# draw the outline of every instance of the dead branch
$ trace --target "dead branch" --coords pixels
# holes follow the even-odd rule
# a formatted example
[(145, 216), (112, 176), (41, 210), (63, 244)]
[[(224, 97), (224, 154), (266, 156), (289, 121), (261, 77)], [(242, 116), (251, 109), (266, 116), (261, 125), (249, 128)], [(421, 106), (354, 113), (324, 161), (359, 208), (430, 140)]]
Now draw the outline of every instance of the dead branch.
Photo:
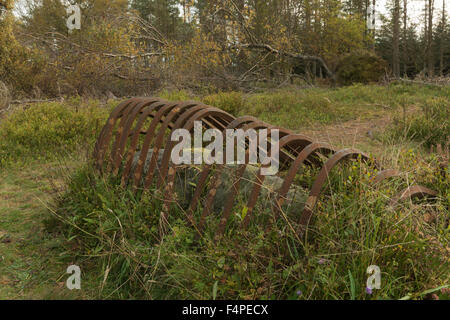
[(54, 98), (52, 99), (33, 99), (17, 100), (13, 100), (9, 103), (12, 104), (22, 104), (37, 103), (50, 102), (61, 101), (61, 98)]
[(281, 51), (274, 48), (267, 44), (241, 44), (243, 45), (238, 45), (238, 47), (252, 49), (262, 49), (278, 55), (281, 55), (295, 59), (301, 60), (305, 60), (316, 61), (320, 63), (325, 70), (328, 76), (329, 76), (334, 80), (336, 79), (334, 73), (330, 70), (325, 62), (321, 57), (317, 56), (305, 55), (299, 54), (295, 54), (288, 52)]

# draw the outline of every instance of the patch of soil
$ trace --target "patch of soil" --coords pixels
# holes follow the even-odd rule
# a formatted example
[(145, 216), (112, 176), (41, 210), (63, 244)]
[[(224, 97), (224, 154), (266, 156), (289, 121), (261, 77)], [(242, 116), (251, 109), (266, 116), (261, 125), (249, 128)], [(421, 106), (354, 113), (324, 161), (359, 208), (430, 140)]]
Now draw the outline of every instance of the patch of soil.
[(376, 132), (383, 131), (392, 121), (391, 115), (381, 116), (370, 120), (365, 120), (357, 119), (348, 121), (341, 123), (329, 125), (317, 125), (316, 127), (302, 131), (302, 133), (313, 138), (315, 140), (328, 143), (334, 146), (350, 147), (354, 147), (359, 144), (364, 144), (370, 142), (374, 137)]

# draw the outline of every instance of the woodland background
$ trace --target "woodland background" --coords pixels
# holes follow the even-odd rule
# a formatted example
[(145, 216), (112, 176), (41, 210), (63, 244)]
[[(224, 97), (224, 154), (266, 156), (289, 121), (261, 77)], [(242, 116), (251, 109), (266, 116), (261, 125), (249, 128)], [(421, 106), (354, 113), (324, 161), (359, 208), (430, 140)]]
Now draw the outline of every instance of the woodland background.
[[(114, 96), (129, 96), (156, 92), (162, 88), (185, 89), (200, 92), (239, 90), (249, 91), (260, 88), (275, 87), (292, 84), (302, 86), (325, 85), (342, 85), (383, 81), (393, 78), (417, 79), (444, 77), (450, 73), (450, 27), (447, 14), (448, 0), (424, 0), (424, 11), (418, 19), (409, 15), (408, 9), (419, 1), (407, 0), (388, 0), (387, 14), (378, 18), (376, 31), (367, 29), (367, 7), (376, 0), (143, 0), (80, 0), (63, 2), (59, 0), (1, 0), (0, 5), (0, 80), (6, 84), (13, 97), (49, 98), (65, 95)], [(81, 5), (81, 29), (68, 33), (66, 5), (70, 3)]]

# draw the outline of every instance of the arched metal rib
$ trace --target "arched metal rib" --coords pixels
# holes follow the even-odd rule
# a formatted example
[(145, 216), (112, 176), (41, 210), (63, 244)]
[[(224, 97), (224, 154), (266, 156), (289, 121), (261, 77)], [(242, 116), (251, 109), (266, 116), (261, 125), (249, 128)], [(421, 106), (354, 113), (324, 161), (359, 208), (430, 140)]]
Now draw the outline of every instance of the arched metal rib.
[(133, 98), (123, 102), (116, 107), (111, 114), (101, 132), (95, 146), (94, 151), (94, 158), (96, 162), (97, 168), (101, 169), (103, 165), (105, 154), (107, 150), (112, 134), (113, 129), (118, 119), (122, 117), (123, 112), (127, 109), (130, 104), (140, 101), (140, 98)]
[(355, 158), (360, 157), (364, 160), (368, 160), (369, 158), (367, 155), (358, 150), (352, 149), (345, 149), (339, 151), (329, 158), (329, 159), (322, 168), (318, 175), (316, 177), (308, 198), (305, 205), (302, 215), (300, 219), (300, 225), (303, 229), (309, 222), (321, 191), (323, 186), (327, 179), (332, 169), (341, 161), (350, 158)]
[(401, 202), (407, 199), (418, 198), (422, 198), (426, 196), (430, 197), (434, 197), (438, 195), (438, 192), (435, 191), (425, 187), (417, 185), (412, 186), (408, 187), (407, 188), (403, 190), (395, 196), (394, 196), (390, 202), (390, 207), (394, 208)]

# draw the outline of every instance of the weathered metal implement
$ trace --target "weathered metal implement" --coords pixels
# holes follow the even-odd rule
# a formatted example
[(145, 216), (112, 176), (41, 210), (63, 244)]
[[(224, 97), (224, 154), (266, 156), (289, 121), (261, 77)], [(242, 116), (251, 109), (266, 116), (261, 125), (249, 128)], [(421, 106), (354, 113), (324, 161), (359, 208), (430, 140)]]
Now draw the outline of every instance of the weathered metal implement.
[[(157, 189), (162, 191), (164, 198), (165, 213), (173, 201), (175, 178), (180, 167), (171, 163), (171, 151), (177, 143), (170, 139), (170, 132), (176, 129), (193, 130), (195, 121), (201, 121), (204, 129), (214, 128), (223, 132), (227, 129), (267, 129), (269, 140), (272, 129), (279, 129), (279, 155), (280, 167), (284, 173), (271, 205), (272, 219), (277, 219), (282, 215), (283, 205), (288, 199), (287, 195), (293, 185), (295, 177), (304, 165), (318, 167), (319, 171), (307, 196), (299, 218), (299, 233), (303, 233), (309, 223), (322, 190), (333, 168), (344, 160), (357, 159), (366, 162), (371, 162), (380, 170), (372, 183), (377, 184), (384, 180), (402, 174), (396, 170), (382, 168), (377, 162), (361, 151), (354, 149), (337, 150), (328, 144), (314, 141), (310, 138), (283, 128), (273, 126), (250, 116), (236, 118), (225, 111), (193, 101), (171, 102), (158, 98), (133, 98), (119, 104), (113, 111), (102, 130), (95, 146), (94, 153), (95, 165), (100, 171), (120, 175), (122, 185), (129, 184), (136, 190), (149, 190), (155, 180)], [(210, 215), (218, 194), (218, 189), (223, 182), (223, 172), (227, 165), (209, 165), (205, 164), (200, 169), (193, 193), (186, 210), (188, 220), (200, 234), (204, 228), (206, 219)], [(222, 236), (232, 213), (236, 199), (239, 195), (240, 185), (246, 173), (247, 163), (234, 166), (231, 185), (229, 189), (223, 206), (216, 236)], [(251, 189), (246, 206), (246, 214), (241, 223), (244, 229), (249, 223), (254, 217), (253, 213), (266, 178), (258, 168), (251, 184)], [(390, 205), (394, 206), (406, 198), (429, 196), (436, 196), (437, 192), (424, 187), (414, 185), (400, 192), (391, 200)], [(196, 220), (193, 213), (203, 210)], [(248, 148), (246, 154), (248, 162)], [(198, 205), (202, 202), (202, 209)]]

